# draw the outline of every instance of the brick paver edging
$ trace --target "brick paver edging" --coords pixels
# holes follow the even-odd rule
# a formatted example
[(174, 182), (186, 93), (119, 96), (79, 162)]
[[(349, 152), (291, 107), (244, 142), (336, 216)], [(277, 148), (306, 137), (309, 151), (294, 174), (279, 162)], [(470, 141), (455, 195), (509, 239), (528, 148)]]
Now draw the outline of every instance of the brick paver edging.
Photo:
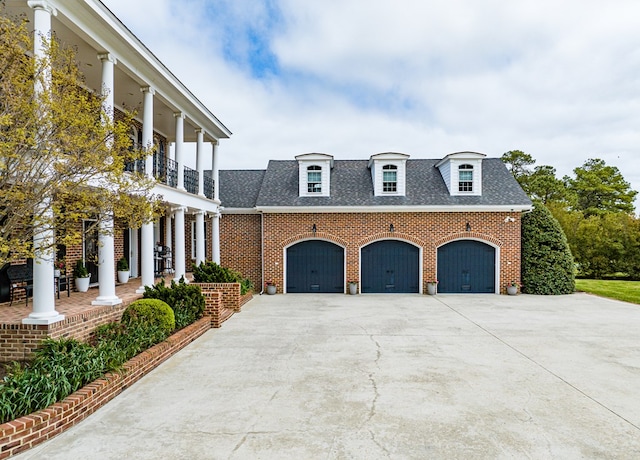
[(4, 459), (35, 446), (70, 428), (97, 410), (171, 356), (203, 334), (212, 327), (211, 318), (206, 316), (175, 333), (166, 340), (154, 346), (133, 358), (123, 365), (123, 371), (116, 373), (108, 373), (102, 378), (90, 383), (61, 401), (45, 409), (0, 425), (0, 459)]

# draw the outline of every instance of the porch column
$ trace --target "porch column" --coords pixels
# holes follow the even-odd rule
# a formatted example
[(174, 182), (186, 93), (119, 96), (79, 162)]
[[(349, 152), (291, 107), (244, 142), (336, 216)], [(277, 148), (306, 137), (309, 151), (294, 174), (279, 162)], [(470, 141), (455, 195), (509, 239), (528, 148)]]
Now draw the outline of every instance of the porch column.
[(170, 256), (168, 267), (165, 271), (170, 271), (169, 269), (172, 265), (172, 259), (174, 255), (172, 248), (172, 222), (173, 214), (168, 210), (165, 215), (165, 245), (169, 252)]
[[(141, 248), (140, 252), (141, 260), (141, 286), (137, 289), (136, 293), (143, 293), (145, 286), (153, 286), (155, 280), (154, 275), (154, 231), (153, 222), (142, 224), (141, 231)], [(143, 148), (148, 149), (153, 146), (153, 96), (155, 91), (152, 87), (147, 86), (140, 88), (144, 95), (143, 104), (143, 115), (142, 138)], [(147, 155), (145, 162), (145, 175), (150, 178), (153, 176), (153, 156)]]
[(219, 225), (221, 215), (219, 211), (213, 214), (211, 222), (212, 226), (212, 257), (214, 262), (220, 265), (220, 247), (219, 243), (220, 239), (220, 223)]
[(220, 205), (219, 194), (219, 164), (218, 141), (215, 141), (211, 143), (212, 145), (212, 178), (214, 182), (214, 200)]
[(114, 260), (115, 256), (114, 245), (114, 226), (113, 215), (110, 214), (102, 219), (99, 225), (98, 248), (99, 291), (99, 295), (92, 303), (92, 305), (117, 305), (123, 302), (116, 294), (115, 285), (115, 265)]
[[(54, 262), (55, 233), (52, 224), (54, 215), (51, 209), (51, 201), (49, 197), (44, 197), (38, 210), (45, 222), (35, 224), (33, 240), (34, 255), (33, 266), (33, 302), (32, 311), (27, 318), (22, 319), (22, 324), (50, 324), (63, 320), (65, 316), (58, 313), (55, 309)], [(27, 3), (34, 11), (34, 41), (33, 50), (35, 57), (41, 59), (46, 57), (45, 40), (50, 37), (51, 29), (51, 16), (58, 13), (46, 0), (36, 1), (32, 0)], [(36, 85), (35, 91), (43, 91), (47, 89)]]
[(138, 229), (131, 229), (131, 234), (130, 247), (131, 251), (130, 272), (130, 276), (133, 278), (137, 278), (139, 275), (138, 269), (139, 265), (139, 243), (139, 234)]
[(196, 230), (196, 265), (198, 265), (202, 262), (204, 262), (206, 257), (205, 252), (206, 243), (205, 238), (205, 226), (204, 222), (205, 212), (201, 210), (195, 213), (196, 218), (195, 222)]
[(184, 137), (184, 121), (185, 115), (180, 112), (174, 113), (175, 122), (175, 160), (178, 168), (177, 187), (180, 190), (186, 190), (184, 186), (184, 161), (183, 157)]
[(185, 216), (186, 207), (181, 206), (174, 209), (175, 213), (175, 249), (174, 253), (175, 279), (177, 281), (186, 274), (185, 261), (186, 256), (185, 249)]
[(203, 197), (205, 196), (204, 191), (204, 131), (201, 127), (195, 130), (197, 135), (196, 152), (196, 167), (198, 174), (198, 195)]

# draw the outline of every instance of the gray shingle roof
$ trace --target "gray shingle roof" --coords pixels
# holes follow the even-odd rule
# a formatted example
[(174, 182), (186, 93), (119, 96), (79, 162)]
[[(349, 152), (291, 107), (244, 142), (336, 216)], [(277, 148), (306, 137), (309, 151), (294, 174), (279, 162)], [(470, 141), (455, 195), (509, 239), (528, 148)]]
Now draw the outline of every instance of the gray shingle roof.
[[(330, 197), (300, 197), (298, 185), (298, 162), (294, 160), (279, 161), (275, 160), (270, 161), (263, 177), (259, 177), (258, 171), (220, 171), (221, 193), (222, 205), (226, 207), (265, 207), (271, 206), (284, 207), (349, 206), (485, 206), (518, 205), (528, 206), (532, 203), (499, 158), (488, 158), (483, 160), (482, 169), (482, 196), (450, 196), (439, 170), (434, 166), (441, 160), (437, 159), (408, 159), (406, 165), (406, 196), (374, 196), (371, 173), (367, 166), (369, 160), (335, 160), (330, 177)], [(256, 198), (251, 206), (250, 196)], [(247, 184), (251, 179), (254, 184)], [(245, 206), (237, 206), (240, 202)]]
[(219, 175), (220, 188), (219, 195), (222, 207), (235, 208), (255, 208), (257, 199), (266, 170), (220, 170)]

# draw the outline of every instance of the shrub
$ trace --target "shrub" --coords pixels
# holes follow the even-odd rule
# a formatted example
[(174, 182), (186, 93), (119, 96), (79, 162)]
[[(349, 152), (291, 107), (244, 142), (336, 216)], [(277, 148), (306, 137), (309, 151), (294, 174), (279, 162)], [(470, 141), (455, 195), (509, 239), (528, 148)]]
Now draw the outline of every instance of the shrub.
[(123, 257), (119, 259), (117, 263), (117, 271), (129, 271), (129, 266), (126, 258), (124, 257)]
[(253, 284), (249, 279), (245, 279), (240, 273), (228, 268), (223, 267), (211, 261), (207, 262), (201, 262), (201, 264), (193, 268), (193, 274), (194, 282), (199, 283), (240, 283), (241, 287), (241, 294), (243, 295), (253, 288)]
[(151, 326), (157, 326), (168, 335), (176, 328), (174, 313), (170, 306), (165, 302), (159, 299), (140, 299), (131, 303), (122, 314), (122, 322), (127, 325), (135, 322), (140, 323), (144, 323)]
[(143, 299), (158, 299), (167, 303), (174, 312), (176, 329), (180, 329), (194, 322), (203, 316), (205, 305), (205, 300), (202, 294), (199, 286), (187, 284), (182, 277), (177, 284), (173, 279), (169, 288), (162, 281), (152, 287), (145, 287), (145, 291), (143, 295)]
[(523, 216), (522, 223), (522, 267), (521, 279), (523, 286), (522, 291), (531, 294), (548, 295), (567, 294), (575, 292), (575, 271), (573, 258), (565, 236), (559, 223), (542, 203), (536, 202), (533, 211)]

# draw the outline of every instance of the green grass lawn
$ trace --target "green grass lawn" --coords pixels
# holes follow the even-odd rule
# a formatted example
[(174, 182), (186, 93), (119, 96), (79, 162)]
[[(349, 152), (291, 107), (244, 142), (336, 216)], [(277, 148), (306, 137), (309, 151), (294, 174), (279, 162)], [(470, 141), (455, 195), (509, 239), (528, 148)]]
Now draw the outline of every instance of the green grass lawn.
[(576, 279), (576, 290), (590, 293), (606, 297), (638, 304), (640, 304), (640, 281), (599, 280)]

